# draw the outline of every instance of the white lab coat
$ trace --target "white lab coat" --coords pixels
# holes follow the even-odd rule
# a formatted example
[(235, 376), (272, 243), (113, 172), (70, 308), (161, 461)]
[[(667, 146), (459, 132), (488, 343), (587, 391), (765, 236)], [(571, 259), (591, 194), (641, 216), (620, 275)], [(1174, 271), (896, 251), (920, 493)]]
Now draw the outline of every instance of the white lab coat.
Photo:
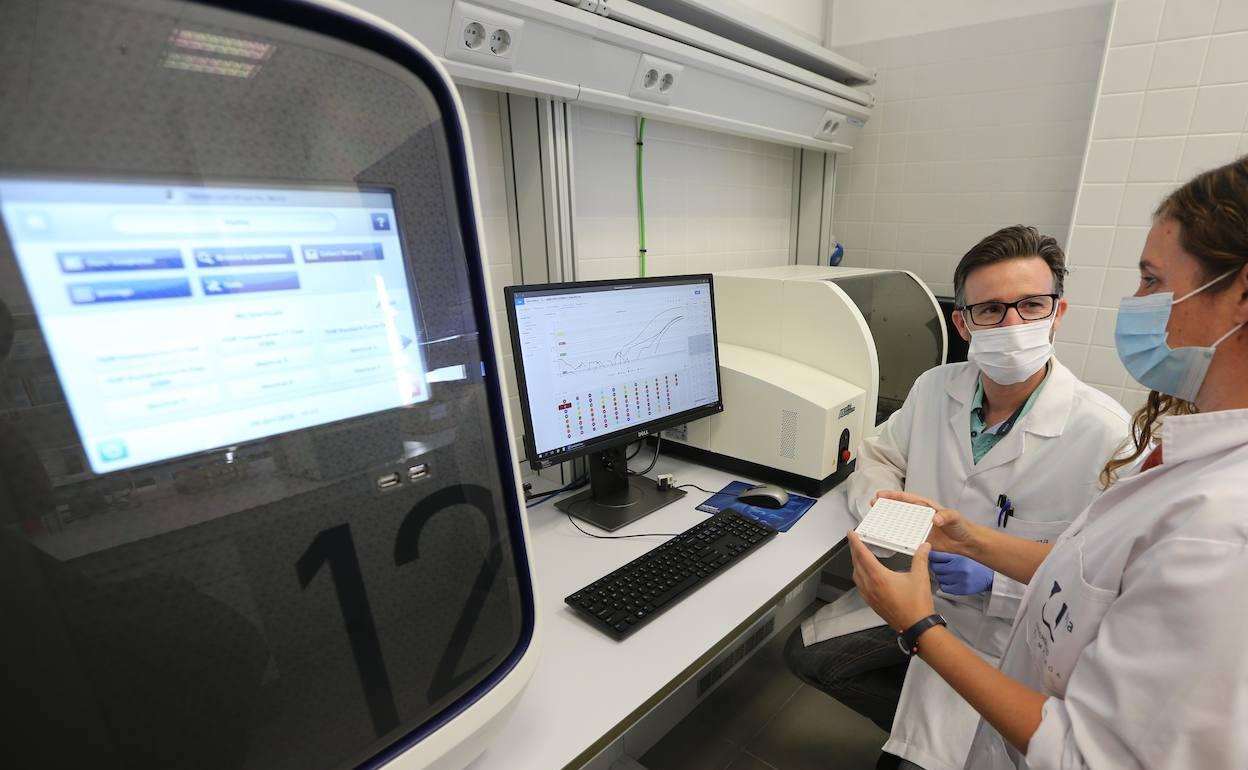
[[(1116, 401), (1082, 382), (1054, 358), (1051, 372), (1030, 411), (975, 465), (972, 459), (969, 417), (979, 371), (972, 363), (948, 364), (925, 372), (915, 383), (902, 408), (891, 416), (878, 435), (862, 442), (856, 471), (848, 480), (851, 511), (863, 517), (876, 490), (901, 489), (947, 504), (978, 523), (996, 526), (996, 497), (1006, 493), (1016, 507), (1006, 531), (1040, 541), (1055, 540), (1099, 493), (1098, 472), (1129, 435), (1129, 416)], [(886, 750), (930, 770), (959, 770), (978, 723), (978, 714), (921, 660), (912, 659)], [(994, 665), (1003, 649), (1025, 587), (1003, 575), (995, 574), (991, 592), (966, 597), (937, 593), (936, 608), (947, 620), (951, 630)], [(806, 645), (884, 623), (853, 593), (822, 609), (801, 626)]]
[(1023, 759), (988, 724), (980, 724), (966, 767), (978, 770), (1019, 767), (1040, 770), (1163, 768), (1213, 770), (1248, 768), (1248, 532), (1248, 409), (1167, 418), (1162, 429), (1164, 464), (1119, 481), (1084, 512), (1058, 542), (1029, 585), (1000, 667), (1006, 674), (1049, 696)]

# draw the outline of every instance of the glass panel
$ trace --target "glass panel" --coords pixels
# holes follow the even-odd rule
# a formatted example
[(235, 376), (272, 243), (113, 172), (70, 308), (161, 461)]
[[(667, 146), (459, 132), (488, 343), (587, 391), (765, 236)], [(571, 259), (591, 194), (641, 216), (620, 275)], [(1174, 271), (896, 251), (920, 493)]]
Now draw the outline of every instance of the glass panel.
[(938, 310), (923, 287), (907, 274), (899, 272), (880, 272), (833, 279), (852, 299), (864, 317), (875, 341), (880, 373), (879, 392), (875, 425), (881, 424), (902, 405), (914, 382), (923, 372), (942, 363), (942, 333)]
[(442, 85), (367, 50), (289, 26), (207, 7), (153, 0), (7, 2), (0, 31), (0, 564), (4, 678), (0, 706), (10, 716), (6, 757), (14, 766), (76, 765), (99, 768), (329, 768), (358, 766), (398, 740), (412, 737), (505, 670), (527, 643), (533, 609), (501, 406), (463, 155), (461, 130)]

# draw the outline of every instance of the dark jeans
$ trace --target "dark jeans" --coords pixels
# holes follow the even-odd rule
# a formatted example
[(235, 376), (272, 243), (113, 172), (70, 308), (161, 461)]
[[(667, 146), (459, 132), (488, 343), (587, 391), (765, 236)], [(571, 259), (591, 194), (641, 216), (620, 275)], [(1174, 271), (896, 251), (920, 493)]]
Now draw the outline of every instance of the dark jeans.
[(800, 679), (824, 692), (856, 712), (868, 718), (886, 732), (890, 732), (910, 658), (897, 645), (896, 632), (887, 627), (874, 628), (804, 646), (799, 626), (787, 640), (784, 653), (788, 666)]

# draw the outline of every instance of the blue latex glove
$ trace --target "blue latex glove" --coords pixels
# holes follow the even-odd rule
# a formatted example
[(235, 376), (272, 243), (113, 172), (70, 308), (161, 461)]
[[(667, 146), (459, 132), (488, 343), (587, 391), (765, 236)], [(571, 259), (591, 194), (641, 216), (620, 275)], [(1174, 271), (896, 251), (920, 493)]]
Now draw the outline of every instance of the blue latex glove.
[(930, 569), (936, 576), (942, 591), (956, 595), (968, 595), (988, 591), (992, 588), (994, 576), (993, 570), (967, 557), (938, 551), (931, 551), (929, 559)]

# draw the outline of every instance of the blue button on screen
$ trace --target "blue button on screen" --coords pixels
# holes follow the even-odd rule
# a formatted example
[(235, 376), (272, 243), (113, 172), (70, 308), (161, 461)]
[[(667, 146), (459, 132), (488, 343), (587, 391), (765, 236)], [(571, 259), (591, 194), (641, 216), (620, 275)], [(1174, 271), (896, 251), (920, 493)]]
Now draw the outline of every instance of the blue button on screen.
[(125, 441), (119, 440), (108, 440), (100, 443), (98, 447), (99, 457), (106, 462), (113, 462), (124, 459), (128, 456), (128, 450)]

